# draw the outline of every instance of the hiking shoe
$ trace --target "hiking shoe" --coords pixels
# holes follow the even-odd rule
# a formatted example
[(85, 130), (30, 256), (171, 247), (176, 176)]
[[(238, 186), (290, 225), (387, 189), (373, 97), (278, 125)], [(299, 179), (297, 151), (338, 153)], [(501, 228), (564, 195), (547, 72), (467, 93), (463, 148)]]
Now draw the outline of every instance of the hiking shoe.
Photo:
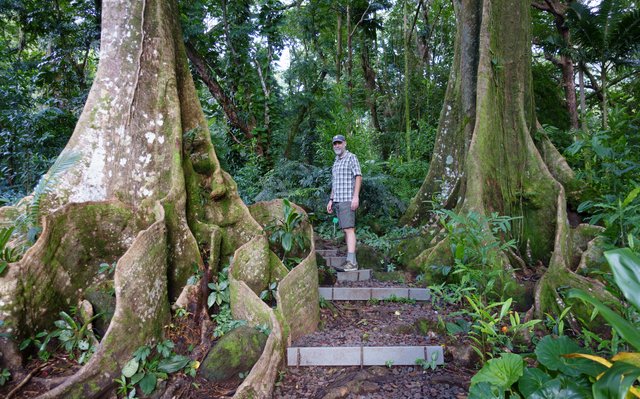
[(336, 270), (344, 272), (356, 271), (359, 269), (358, 268), (357, 264), (355, 264), (349, 261), (345, 261), (340, 267), (336, 267)]

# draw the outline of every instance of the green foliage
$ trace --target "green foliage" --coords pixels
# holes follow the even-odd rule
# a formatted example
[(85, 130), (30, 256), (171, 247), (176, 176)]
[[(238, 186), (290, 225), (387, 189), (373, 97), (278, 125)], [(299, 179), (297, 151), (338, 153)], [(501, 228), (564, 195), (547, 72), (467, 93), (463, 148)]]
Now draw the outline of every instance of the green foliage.
[(232, 330), (241, 326), (246, 325), (246, 320), (235, 320), (231, 313), (231, 309), (229, 305), (224, 305), (220, 307), (220, 308), (218, 313), (212, 316), (212, 320), (216, 323), (216, 326), (213, 333), (213, 338), (218, 338), (222, 336)]
[(48, 3), (34, 2), (3, 1), (0, 10), (0, 23), (3, 27), (0, 38), (0, 104), (0, 191), (13, 202), (31, 190), (41, 175), (46, 171), (65, 145), (72, 132), (87, 95), (96, 66), (99, 36), (100, 14), (95, 2), (88, 0), (60, 1), (53, 8)]
[(614, 244), (624, 246), (629, 245), (627, 237), (632, 236), (640, 236), (640, 198), (638, 198), (640, 191), (640, 185), (629, 192), (623, 199), (614, 195), (606, 195), (595, 201), (585, 201), (579, 205), (578, 212), (591, 212), (590, 222), (593, 224), (604, 224), (605, 228), (605, 236), (609, 238)]
[(142, 346), (135, 351), (132, 358), (123, 366), (121, 376), (115, 380), (118, 386), (117, 392), (121, 397), (132, 398), (136, 397), (136, 385), (145, 397), (154, 392), (159, 382), (168, 379), (169, 375), (181, 371), (190, 376), (195, 377), (195, 373), (200, 363), (192, 360), (186, 356), (177, 354), (172, 350), (176, 347), (173, 342), (169, 340), (165, 340), (156, 345), (148, 346)]
[[(536, 108), (536, 115), (546, 131), (549, 127), (547, 125), (553, 126), (562, 130), (563, 136), (556, 136), (562, 140), (571, 136), (564, 131), (570, 129), (570, 124), (569, 115), (566, 106), (564, 106), (565, 101), (563, 89), (558, 82), (561, 78), (559, 68), (551, 63), (546, 63), (534, 62), (532, 66), (533, 86), (534, 96)], [(542, 44), (548, 48), (550, 43), (546, 42)], [(563, 148), (571, 143), (567, 143)]]
[(0, 229), (0, 276), (2, 276), (4, 272), (7, 268), (9, 263), (15, 262), (19, 260), (22, 254), (22, 251), (16, 248), (7, 247), (15, 227), (13, 227)]
[(218, 273), (217, 279), (218, 280), (208, 284), (208, 286), (211, 291), (208, 297), (207, 302), (208, 307), (210, 308), (216, 305), (221, 308), (230, 304), (230, 297), (228, 277), (228, 267), (224, 267), (222, 271)]
[(46, 350), (51, 338), (50, 334), (46, 331), (42, 331), (25, 339), (20, 343), (19, 348), (22, 351), (28, 350), (33, 345), (37, 350), (38, 357), (45, 362), (50, 357), (50, 353)]
[(485, 366), (473, 377), (471, 381), (474, 385), (482, 382), (486, 382), (492, 385), (497, 386), (505, 390), (515, 383), (523, 374), (524, 370), (522, 357), (518, 355), (510, 353), (504, 353), (500, 358), (489, 360)]
[(428, 360), (420, 358), (416, 359), (415, 364), (420, 367), (425, 371), (430, 369), (431, 370), (435, 370), (437, 367), (438, 353), (434, 351), (431, 355), (431, 358)]
[(116, 268), (116, 261), (111, 264), (105, 263), (101, 263), (99, 266), (98, 273), (103, 274), (110, 275), (114, 273)]
[[(69, 355), (70, 359), (77, 359), (79, 364), (83, 364), (87, 362), (96, 349), (93, 343), (97, 342), (93, 331), (89, 328), (92, 322), (102, 315), (100, 313), (85, 321), (77, 321), (78, 317), (73, 317), (62, 310), (59, 314), (61, 318), (53, 323), (57, 327), (49, 334), (51, 338), (57, 338), (59, 344)], [(71, 313), (76, 316), (75, 312)]]
[[(618, 250), (608, 251), (604, 254), (613, 271), (616, 282), (629, 302), (639, 311), (638, 292), (640, 292), (640, 283), (637, 278), (638, 273), (640, 273), (640, 258), (628, 249), (616, 249)], [(602, 303), (591, 295), (581, 290), (575, 289), (566, 294), (570, 298), (577, 298), (593, 305), (598, 312), (617, 332), (622, 338), (640, 352), (640, 332), (637, 327)]]
[(269, 241), (271, 245), (271, 249), (277, 254), (290, 270), (292, 265), (285, 261), (290, 253), (295, 252), (301, 252), (306, 251), (310, 244), (304, 232), (301, 228), (301, 224), (304, 220), (304, 216), (296, 211), (289, 200), (283, 199), (283, 218), (278, 220), (273, 220), (269, 225), (265, 226), (265, 230), (269, 235)]
[[(639, 397), (640, 391), (633, 386), (640, 374), (640, 352), (623, 352), (613, 356), (610, 360), (591, 354), (567, 336), (556, 337), (546, 336), (538, 342), (535, 352), (538, 367), (522, 369), (524, 365), (522, 358), (518, 361), (512, 354), (503, 354), (501, 358), (490, 361), (472, 379), (469, 398), (481, 398), (483, 394), (492, 390), (500, 397), (510, 394), (514, 397), (539, 398), (565, 397), (605, 399), (612, 398)], [(639, 304), (640, 282), (637, 277), (640, 272), (640, 258), (628, 249), (620, 249), (606, 252), (605, 255), (613, 271), (615, 280), (627, 300), (638, 310)], [(568, 293), (567, 298), (578, 298), (593, 305), (618, 334), (636, 349), (640, 351), (640, 336), (636, 327), (586, 292), (578, 290), (573, 290)], [(499, 362), (500, 368), (490, 367), (490, 362)], [(517, 378), (505, 379), (506, 374)], [(564, 314), (557, 318), (564, 319)]]
[(213, 334), (214, 338), (217, 338), (238, 327), (246, 324), (246, 321), (233, 319), (231, 312), (228, 276), (228, 267), (224, 267), (222, 271), (218, 273), (217, 281), (208, 284), (209, 288), (212, 290), (208, 298), (208, 306), (211, 308), (215, 306), (217, 307), (218, 312), (212, 315), (212, 319), (216, 325)]
[(32, 197), (25, 210), (17, 219), (15, 222), (17, 233), (26, 238), (28, 243), (33, 244), (41, 231), (40, 222), (40, 205), (42, 200), (55, 188), (63, 174), (75, 165), (81, 158), (81, 154), (71, 152), (67, 152), (62, 154), (50, 168), (48, 172), (42, 176), (33, 191)]
[(511, 297), (505, 301), (493, 303), (485, 305), (479, 297), (475, 295), (471, 295), (465, 297), (473, 310), (466, 312), (472, 319), (471, 330), (468, 335), (474, 343), (472, 347), (479, 356), (483, 364), (487, 358), (493, 358), (497, 353), (506, 350), (513, 351), (515, 348), (514, 341), (521, 340), (524, 334), (529, 334), (535, 325), (541, 321), (536, 319), (522, 322), (519, 313), (511, 310), (512, 301)]
[(0, 386), (3, 386), (9, 381), (11, 377), (11, 373), (10, 372), (7, 368), (4, 368), (0, 370)]
[(63, 311), (59, 312), (60, 319), (54, 322), (55, 328), (52, 332), (44, 331), (39, 332), (34, 335), (23, 340), (19, 346), (20, 351), (24, 351), (33, 346), (37, 349), (37, 353), (39, 358), (44, 361), (48, 360), (50, 356), (48, 349), (48, 345), (53, 339), (57, 339), (58, 347), (64, 349), (70, 359), (77, 359), (78, 364), (85, 364), (96, 350), (94, 343), (98, 341), (90, 327), (91, 323), (101, 316), (101, 314), (96, 315), (87, 320), (81, 321), (76, 312), (75, 308), (73, 308), (71, 314)]
[(457, 277), (457, 287), (439, 286), (434, 288), (460, 294), (471, 289), (479, 292), (481, 296), (492, 296), (501, 297), (507, 288), (503, 282), (504, 272), (502, 266), (504, 252), (515, 249), (517, 242), (513, 239), (506, 239), (510, 235), (511, 223), (516, 218), (501, 216), (495, 213), (488, 217), (474, 212), (461, 214), (448, 210), (439, 210), (435, 211), (438, 216), (450, 245), (450, 250), (453, 255), (455, 264), (453, 268), (439, 265), (428, 265), (431, 269), (438, 270), (445, 276)]
[(275, 301), (277, 290), (278, 282), (271, 282), (266, 289), (261, 292), (260, 294), (260, 298), (264, 301), (266, 302)]
[(215, 305), (221, 306), (230, 302), (229, 289), (229, 285), (228, 281), (221, 281), (217, 283), (209, 283), (208, 286), (211, 290), (207, 302), (208, 307), (211, 307)]

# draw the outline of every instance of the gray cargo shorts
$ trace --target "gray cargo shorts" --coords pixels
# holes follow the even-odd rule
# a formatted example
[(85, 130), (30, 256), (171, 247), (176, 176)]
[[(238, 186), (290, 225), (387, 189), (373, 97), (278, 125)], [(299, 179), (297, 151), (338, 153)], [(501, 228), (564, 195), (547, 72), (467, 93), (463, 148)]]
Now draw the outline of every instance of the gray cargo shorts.
[(351, 202), (339, 202), (333, 204), (334, 209), (339, 221), (339, 229), (355, 228), (355, 211), (351, 210)]

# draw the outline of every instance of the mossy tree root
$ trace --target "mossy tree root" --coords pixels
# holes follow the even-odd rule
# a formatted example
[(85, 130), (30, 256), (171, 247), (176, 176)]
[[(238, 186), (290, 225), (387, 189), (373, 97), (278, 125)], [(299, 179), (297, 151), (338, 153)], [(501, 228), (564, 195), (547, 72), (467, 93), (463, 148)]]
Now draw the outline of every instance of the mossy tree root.
[(127, 252), (118, 260), (114, 278), (116, 298), (116, 310), (108, 329), (96, 351), (87, 364), (61, 385), (39, 397), (43, 399), (64, 397), (69, 398), (87, 398), (96, 396), (113, 386), (115, 378), (119, 377), (122, 368), (130, 355), (138, 348), (154, 338), (158, 339), (162, 338), (163, 328), (170, 318), (167, 285), (167, 234), (162, 207), (157, 207), (159, 219), (147, 229), (140, 232)]

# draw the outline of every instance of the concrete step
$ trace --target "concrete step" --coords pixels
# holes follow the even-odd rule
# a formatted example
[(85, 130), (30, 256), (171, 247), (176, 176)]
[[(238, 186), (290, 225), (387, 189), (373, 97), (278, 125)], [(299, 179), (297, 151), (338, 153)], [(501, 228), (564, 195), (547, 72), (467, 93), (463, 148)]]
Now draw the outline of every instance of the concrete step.
[(325, 257), (325, 259), (327, 266), (332, 267), (339, 267), (346, 262), (346, 257), (333, 256), (331, 257)]
[(352, 300), (389, 299), (393, 297), (412, 299), (418, 301), (428, 301), (431, 297), (429, 289), (421, 288), (413, 288), (391, 287), (379, 288), (357, 287), (319, 287), (319, 295), (326, 300)]
[(318, 249), (317, 248), (316, 253), (323, 257), (333, 257), (338, 256), (338, 250), (334, 249)]
[(351, 347), (293, 347), (287, 348), (287, 366), (340, 366), (415, 365), (418, 359), (428, 362), (433, 362), (437, 365), (444, 364), (443, 350), (441, 346), (385, 346), (381, 347), (363, 346), (355, 346)]
[(344, 281), (366, 281), (371, 280), (371, 269), (360, 269), (355, 271), (341, 272), (337, 272), (337, 281), (341, 282)]

